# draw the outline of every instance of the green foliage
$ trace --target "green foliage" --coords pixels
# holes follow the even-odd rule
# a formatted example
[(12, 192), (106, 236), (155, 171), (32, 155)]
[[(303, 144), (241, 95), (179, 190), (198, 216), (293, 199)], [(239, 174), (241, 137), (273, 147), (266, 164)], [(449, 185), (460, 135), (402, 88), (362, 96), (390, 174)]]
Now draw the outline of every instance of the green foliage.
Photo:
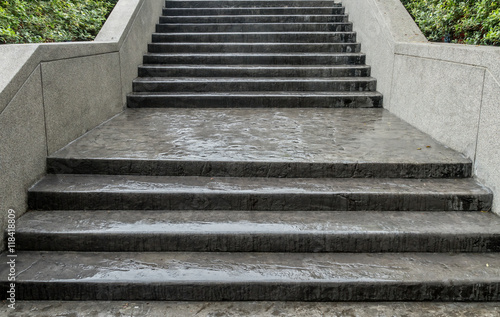
[(0, 0), (0, 43), (31, 43), (92, 40), (97, 34), (111, 11), (118, 0), (4, 0)]
[(422, 31), (430, 41), (443, 41), (449, 38), (450, 42), (480, 45), (500, 45), (500, 0), (494, 0), (401, 0)]

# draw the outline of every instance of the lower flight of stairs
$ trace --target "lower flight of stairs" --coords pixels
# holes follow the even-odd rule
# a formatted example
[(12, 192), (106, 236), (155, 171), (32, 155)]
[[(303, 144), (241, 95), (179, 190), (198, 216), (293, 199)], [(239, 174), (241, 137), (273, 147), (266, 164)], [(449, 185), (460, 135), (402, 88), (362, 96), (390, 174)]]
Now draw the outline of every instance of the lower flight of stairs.
[[(472, 162), (382, 109), (382, 99), (342, 5), (331, 0), (168, 0), (128, 100), (129, 109), (48, 157), (48, 175), (29, 190), (29, 211), (16, 222), (16, 300), (116, 300), (235, 301), (258, 300), (301, 301), (500, 301), (500, 218), (490, 212), (493, 193), (472, 177)], [(9, 266), (0, 266), (0, 289), (5, 293), (10, 289)]]

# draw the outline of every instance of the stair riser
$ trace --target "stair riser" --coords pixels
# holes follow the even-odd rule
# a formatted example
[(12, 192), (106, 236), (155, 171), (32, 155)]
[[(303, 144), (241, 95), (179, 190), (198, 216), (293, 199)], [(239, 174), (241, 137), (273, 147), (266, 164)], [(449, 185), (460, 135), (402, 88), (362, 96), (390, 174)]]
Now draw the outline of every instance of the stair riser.
[(256, 82), (251, 81), (243, 82), (229, 81), (217, 82), (206, 80), (199, 82), (180, 81), (178, 82), (163, 82), (159, 81), (153, 82), (133, 82), (133, 91), (138, 92), (184, 92), (188, 91), (201, 92), (231, 92), (254, 91), (376, 91), (376, 82), (373, 80), (348, 82), (350, 81), (333, 81), (327, 82), (315, 81), (311, 82), (307, 81), (290, 81), (286, 82), (269, 80)]
[(192, 232), (175, 234), (147, 233), (107, 233), (103, 234), (93, 233), (77, 234), (73, 233), (61, 234), (28, 233), (18, 232), (16, 244), (18, 250), (53, 251), (116, 252), (156, 252), (163, 251), (180, 252), (184, 251), (193, 252), (302, 252), (306, 253), (315, 252), (402, 252), (500, 252), (500, 236), (467, 236), (415, 235), (403, 233), (399, 234), (362, 234), (355, 232), (351, 234), (288, 234), (277, 232), (273, 234), (262, 233), (222, 234), (198, 233)]
[(288, 24), (280, 23), (270, 23), (266, 24), (260, 23), (251, 23), (245, 24), (237, 23), (235, 24), (204, 24), (200, 25), (186, 24), (158, 24), (156, 27), (156, 32), (160, 33), (189, 32), (193, 33), (204, 32), (352, 32), (352, 24), (348, 23), (317, 23), (313, 24), (293, 23)]
[(265, 42), (277, 43), (356, 43), (356, 33), (350, 32), (324, 33), (292, 33), (283, 32), (281, 33), (173, 33), (169, 34), (155, 33), (152, 36), (152, 43), (185, 42), (193, 43), (202, 42), (204, 43), (209, 42), (234, 43), (238, 42), (249, 43), (267, 43)]
[(205, 68), (187, 67), (169, 68), (139, 67), (139, 76), (142, 77), (226, 77), (311, 77), (366, 77), (370, 76), (370, 68), (330, 68), (325, 66), (324, 68), (284, 68), (278, 69), (269, 67), (255, 68), (239, 68), (235, 67), (231, 68), (227, 67), (215, 68)]
[(359, 53), (361, 45), (359, 43), (353, 44), (336, 43), (328, 44), (296, 44), (260, 43), (251, 44), (245, 43), (217, 43), (213, 44), (207, 43), (157, 43), (148, 45), (148, 51), (151, 53), (290, 53), (294, 52), (299, 53), (329, 53), (333, 52), (344, 53)]
[(30, 191), (28, 195), (29, 208), (33, 210), (226, 210), (289, 211), (350, 211), (363, 210), (386, 211), (478, 211), (491, 209), (491, 194), (473, 195), (437, 194), (433, 195), (413, 193), (409, 194), (402, 193), (386, 194), (356, 193), (349, 192), (341, 193), (316, 193), (312, 194), (304, 193), (287, 193), (273, 194), (238, 192), (234, 193), (176, 192), (170, 193), (138, 192), (43, 192)]
[(293, 107), (310, 108), (382, 108), (382, 96), (366, 97), (362, 96), (356, 97), (351, 96), (347, 97), (336, 97), (308, 96), (305, 94), (302, 96), (275, 96), (271, 97), (267, 96), (233, 96), (229, 95), (225, 96), (211, 96), (207, 95), (203, 96), (192, 95), (180, 96), (153, 96), (131, 95), (127, 96), (127, 103), (129, 108), (159, 108), (168, 107), (191, 108), (205, 108), (264, 107), (289, 108)]
[[(182, 281), (169, 283), (153, 282), (149, 280), (143, 283), (114, 281), (105, 283), (100, 282), (83, 282), (77, 283), (53, 281), (49, 282), (16, 282), (16, 300), (127, 300), (210, 301), (327, 301), (456, 301), (500, 301), (500, 283), (496, 282), (477, 281), (435, 282), (372, 282), (368, 281), (348, 282), (341, 281), (335, 282), (303, 282), (291, 283), (269, 282), (228, 282), (222, 281), (215, 283), (198, 282), (194, 281)], [(5, 294), (9, 289), (9, 282), (2, 282), (0, 287), (0, 291)]]
[(215, 8), (207, 9), (185, 8), (164, 8), (162, 14), (164, 16), (206, 16), (221, 15), (225, 16), (230, 15), (305, 15), (303, 16), (312, 15), (344, 15), (346, 10), (342, 7), (335, 8), (307, 7), (302, 8)]
[(247, 16), (242, 15), (238, 16), (162, 16), (159, 20), (160, 23), (311, 23), (334, 22), (348, 22), (348, 15), (290, 15), (279, 15), (275, 16), (271, 15), (265, 15), (259, 16), (253, 15)]
[(365, 64), (365, 55), (357, 54), (355, 55), (332, 55), (320, 56), (311, 55), (307, 56), (299, 55), (288, 55), (284, 56), (276, 55), (206, 55), (199, 56), (181, 55), (172, 56), (166, 55), (144, 55), (143, 64), (196, 64), (205, 65), (209, 64), (216, 65), (361, 65)]
[(185, 1), (175, 0), (169, 0), (164, 2), (166, 8), (238, 8), (255, 7), (341, 7), (341, 3), (336, 3), (332, 0), (328, 1), (322, 0), (324, 1), (319, 0), (313, 1), (309, 0), (305, 1), (292, 1), (286, 0), (279, 1), (275, 0), (269, 1), (262, 0), (256, 1), (248, 0), (250, 1), (221, 1), (217, 0), (211, 1), (203, 1), (189, 0)]
[(169, 176), (244, 177), (281, 177), (294, 178), (307, 177), (364, 178), (369, 177), (392, 178), (462, 178), (471, 176), (471, 164), (392, 164), (388, 163), (374, 164), (350, 164), (346, 163), (332, 164), (284, 163), (233, 162), (179, 161), (115, 160), (84, 160), (47, 158), (48, 173), (61, 174), (91, 174)]

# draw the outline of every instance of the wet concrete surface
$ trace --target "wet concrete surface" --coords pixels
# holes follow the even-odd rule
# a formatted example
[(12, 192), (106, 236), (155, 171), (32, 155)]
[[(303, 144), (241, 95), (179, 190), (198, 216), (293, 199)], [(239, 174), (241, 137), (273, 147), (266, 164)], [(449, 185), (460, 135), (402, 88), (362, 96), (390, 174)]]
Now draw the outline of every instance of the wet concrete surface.
[(227, 0), (218, 1), (190, 0), (186, 1), (178, 0), (171, 0), (166, 3), (166, 8), (215, 8), (237, 8), (241, 7), (245, 8), (250, 7), (318, 7), (327, 8), (342, 7), (342, 4), (336, 1), (332, 0), (268, 0)]
[(369, 77), (365, 77), (315, 78), (311, 78), (273, 77), (275, 78), (263, 77), (246, 78), (238, 77), (231, 78), (193, 77), (174, 77), (170, 78), (162, 77), (147, 77), (134, 80), (132, 89), (136, 92), (173, 92), (184, 91), (207, 92), (229, 92), (252, 91), (347, 91), (355, 92), (358, 91), (375, 91), (376, 83), (376, 79)]
[(272, 23), (280, 22), (284, 23), (297, 22), (299, 23), (304, 22), (348, 22), (348, 15), (316, 14), (314, 15), (289, 15), (285, 16), (281, 15), (227, 15), (221, 16), (217, 15), (213, 16), (160, 16), (160, 23), (205, 23), (209, 22), (214, 23)]
[(323, 7), (256, 7), (252, 8), (163, 8), (163, 16), (187, 16), (222, 15), (296, 15), (342, 15), (346, 12), (344, 7), (333, 8), (331, 7), (327, 8)]
[(127, 104), (129, 108), (195, 108), (199, 109), (206, 108), (382, 108), (383, 96), (378, 92), (289, 92), (291, 91), (284, 92), (274, 91), (272, 92), (260, 92), (204, 93), (189, 92), (173, 93), (140, 93), (140, 92), (129, 94), (127, 98)]
[[(278, 53), (274, 52), (270, 53), (250, 53), (247, 52), (243, 53), (149, 53), (144, 56), (144, 64), (199, 64), (204, 65), (208, 64), (215, 65), (320, 65), (364, 65), (366, 56), (362, 53)], [(186, 42), (194, 42), (198, 35), (190, 33), (179, 33), (179, 35), (168, 33), (154, 35), (155, 43), (165, 43), (181, 41)], [(252, 33), (241, 33), (240, 38), (235, 35), (231, 36), (233, 41), (244, 40), (250, 41)], [(211, 33), (204, 33), (207, 38), (203, 40), (210, 42), (217, 42), (221, 40)], [(302, 36), (304, 41), (309, 38), (307, 34)], [(270, 34), (268, 41), (275, 42)], [(355, 39), (350, 43), (356, 43)], [(220, 33), (214, 33), (213, 34), (220, 35)], [(309, 43), (311, 42), (300, 42), (303, 43)]]
[[(143, 65), (139, 67), (139, 76), (144, 77), (183, 77), (187, 76), (194, 77), (198, 76), (203, 77), (207, 76), (214, 77), (232, 77), (236, 76), (251, 77), (271, 77), (275, 76), (282, 77), (361, 77), (370, 75), (370, 67), (365, 65), (341, 66), (342, 65), (323, 66), (289, 66), (271, 65), (267, 66), (255, 65), (151, 65)], [(192, 43), (171, 45), (164, 43), (160, 45), (151, 44), (155, 50), (168, 50), (183, 51), (192, 50)], [(201, 45), (201, 50), (228, 50), (237, 49), (240, 47), (234, 44), (221, 46), (216, 43)], [(291, 51), (294, 49), (303, 49), (293, 43), (288, 45), (279, 45), (280, 49)], [(266, 49), (268, 45), (262, 44), (260, 45), (251, 47), (255, 49)]]
[(171, 160), (182, 159), (268, 161), (330, 162), (334, 160), (345, 162), (414, 162), (418, 163), (435, 162), (453, 162), (470, 163), (467, 159), (460, 154), (439, 144), (427, 135), (414, 128), (383, 109), (313, 109), (129, 109), (122, 114), (93, 130), (56, 153), (51, 157), (68, 158), (126, 158)]
[(49, 169), (54, 172), (79, 173), (102, 171), (121, 173), (141, 173), (141, 165), (145, 174), (163, 173), (169, 175), (209, 175), (254, 176), (289, 177), (370, 177), (468, 177), (471, 172), (471, 162), (460, 154), (441, 145), (428, 136), (382, 109), (282, 109), (129, 109), (120, 115), (83, 136), (49, 158)]
[[(29, 252), (17, 252), (16, 267), (19, 273), (16, 279), (16, 297), (21, 300), (40, 299), (66, 300), (209, 300), (234, 301), (242, 300), (341, 301), (385, 300), (390, 301), (421, 300), (460, 301), (500, 301), (500, 257), (498, 253), (478, 254), (412, 253), (287, 253), (153, 252)], [(1, 280), (0, 291), (7, 292), (7, 265), (0, 268)]]
[(448, 303), (414, 302), (389, 303), (385, 302), (369, 303), (364, 302), (356, 303), (337, 303), (277, 302), (176, 302), (112, 301), (88, 301), (84, 302), (76, 301), (18, 301), (15, 311), (7, 308), (5, 301), (0, 308), (0, 315), (8, 317), (23, 317), (27, 316), (40, 317), (134, 317), (140, 316), (159, 317), (182, 317), (187, 316), (219, 317), (230, 316), (249, 317), (253, 316), (272, 317), (280, 316), (285, 317), (418, 317), (426, 316), (433, 317), (500, 317), (500, 303)]
[(489, 213), (439, 212), (323, 212), (317, 211), (299, 212), (202, 211), (155, 211), (127, 210), (115, 211), (105, 210), (101, 211), (47, 211), (26, 213), (17, 223), (17, 249), (31, 250), (116, 251), (187, 251), (210, 252), (216, 251), (261, 252), (477, 252), (500, 251), (500, 217)]
[(320, 23), (316, 22), (312, 23), (308, 22), (300, 23), (286, 23), (282, 22), (278, 23), (215, 23), (189, 23), (157, 24), (156, 28), (156, 32), (167, 33), (172, 33), (176, 32), (180, 33), (184, 32), (188, 33), (207, 32), (268, 32), (272, 31), (277, 32), (284, 32), (282, 31), (295, 32), (319, 31), (326, 32), (352, 32), (352, 23), (348, 22), (326, 22)]
[(29, 208), (36, 210), (104, 210), (108, 209), (149, 210), (289, 210), (319, 210), (358, 211), (363, 210), (398, 211), (487, 211), (491, 209), (492, 197), (491, 191), (473, 179), (388, 179), (366, 178), (293, 178), (179, 177), (157, 176), (113, 175), (82, 175), (61, 174), (47, 176), (29, 190), (28, 197)]

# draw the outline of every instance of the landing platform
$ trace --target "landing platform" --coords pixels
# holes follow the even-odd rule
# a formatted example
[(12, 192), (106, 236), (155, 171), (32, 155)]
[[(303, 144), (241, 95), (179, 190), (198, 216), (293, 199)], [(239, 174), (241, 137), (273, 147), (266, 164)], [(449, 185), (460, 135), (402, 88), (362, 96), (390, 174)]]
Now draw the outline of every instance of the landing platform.
[(49, 171), (56, 173), (146, 174), (151, 175), (188, 176), (283, 177), (399, 177), (419, 178), (434, 177), (469, 177), (471, 173), (471, 161), (452, 150), (441, 145), (431, 138), (383, 109), (348, 109), (260, 108), (206, 109), (164, 108), (160, 109), (129, 109), (75, 141), (49, 158)]

